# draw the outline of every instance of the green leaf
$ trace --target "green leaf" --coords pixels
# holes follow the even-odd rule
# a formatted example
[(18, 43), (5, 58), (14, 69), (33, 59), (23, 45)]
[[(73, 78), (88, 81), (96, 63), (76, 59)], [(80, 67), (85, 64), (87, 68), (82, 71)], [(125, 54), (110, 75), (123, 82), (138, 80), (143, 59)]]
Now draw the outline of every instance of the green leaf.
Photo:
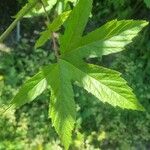
[(0, 77), (0, 81), (4, 79), (4, 78), (1, 74)]
[(145, 3), (148, 8), (150, 8), (150, 0), (144, 0)]
[[(74, 95), (72, 87), (72, 82), (78, 82), (79, 85), (99, 99), (101, 101), (105, 103), (109, 103), (110, 105), (128, 109), (145, 111), (140, 103), (137, 100), (131, 89), (126, 82), (121, 76), (119, 72), (102, 67), (94, 65), (88, 64), (84, 62), (83, 58), (92, 56), (97, 57), (108, 54), (118, 52), (123, 50), (124, 46), (131, 42), (132, 40), (137, 34), (147, 23), (146, 21), (142, 21), (124, 20), (120, 21), (114, 20), (104, 25), (100, 28), (84, 36), (82, 36), (85, 27), (90, 13), (92, 4), (92, 0), (80, 0), (77, 5), (73, 10), (70, 15), (68, 19), (65, 27), (65, 31), (64, 35), (60, 38), (60, 54), (56, 63), (45, 68), (38, 74), (34, 77), (29, 80), (21, 89), (12, 102), (13, 105), (20, 106), (24, 104), (33, 100), (37, 96), (45, 89), (47, 84), (50, 85), (51, 93), (50, 103), (49, 110), (49, 116), (51, 117), (52, 123), (56, 130), (66, 150), (68, 150), (72, 140), (71, 136), (73, 130), (76, 117), (76, 109), (74, 99)], [(60, 25), (63, 21), (56, 19), (50, 26), (48, 31), (44, 33), (42, 38), (44, 41), (53, 29), (58, 29)]]
[(36, 41), (35, 48), (41, 47), (43, 45), (48, 41), (49, 38), (50, 40), (52, 32), (54, 32), (58, 30), (59, 30), (60, 26), (63, 25), (64, 21), (65, 22), (69, 15), (71, 11), (67, 11), (63, 13), (56, 17), (52, 23), (48, 25), (48, 29), (42, 32), (41, 31), (41, 35), (40, 38)]
[[(37, 5), (37, 9), (36, 7), (34, 8), (30, 11), (23, 17), (28, 18), (29, 18), (37, 16), (44, 15), (45, 13), (44, 9), (42, 8), (44, 7), (39, 7), (38, 9), (38, 3)], [(47, 12), (50, 12), (53, 7), (57, 2), (57, 0), (47, 0), (43, 3), (46, 4), (47, 4), (45, 8)]]
[[(80, 0), (76, 7), (73, 10), (67, 21), (64, 35), (62, 37), (60, 40), (61, 45), (60, 46), (60, 51), (63, 53), (67, 52), (65, 51), (70, 51), (70, 50), (75, 48), (77, 43), (79, 42), (82, 35), (85, 27), (87, 23), (90, 13), (92, 6), (92, 0)], [(85, 6), (86, 3), (86, 8)]]
[(44, 31), (40, 33), (42, 35), (40, 37), (36, 42), (34, 47), (37, 48), (38, 48), (42, 46), (50, 39), (51, 39), (52, 30), (51, 32), (51, 30), (47, 30), (45, 31)]
[(56, 130), (62, 142), (65, 147), (65, 149), (68, 149), (71, 142), (72, 130), (74, 129), (74, 125), (76, 116), (76, 110), (75, 106), (74, 97), (72, 86), (70, 80), (70, 76), (68, 70), (68, 69), (63, 66), (63, 63), (59, 62), (61, 63), (55, 64), (51, 72), (47, 77), (48, 84), (51, 86), (51, 91), (50, 106), (49, 110), (50, 108), (49, 114), (52, 120), (52, 123)]
[[(19, 91), (13, 99), (10, 104), (11, 107), (18, 108), (25, 104), (30, 102), (32, 101), (44, 91), (47, 87), (47, 82), (44, 75), (42, 71), (41, 71), (38, 73), (27, 81), (26, 81)], [(51, 65), (47, 66), (50, 67), (51, 67)], [(45, 69), (47, 68), (46, 66)]]
[(34, 8), (35, 6), (38, 2), (38, 0), (29, 0), (27, 4), (16, 14), (15, 18), (17, 19), (21, 18), (27, 14), (31, 9), (32, 11), (33, 6)]
[(125, 49), (123, 47), (133, 41), (132, 40), (142, 29), (144, 27), (148, 24), (148, 22), (141, 20), (136, 20), (138, 21), (132, 20), (122, 20), (120, 21), (114, 20), (107, 23), (101, 27), (94, 31), (84, 36), (80, 39), (80, 43), (78, 44), (78, 48), (72, 50), (65, 54), (63, 55), (66, 57), (78, 57), (78, 59), (81, 59), (87, 57), (99, 57), (103, 55), (107, 55), (113, 53), (119, 52)]
[(128, 86), (126, 81), (121, 77), (119, 76), (121, 75), (119, 72), (102, 67), (96, 66), (97, 65), (88, 64), (84, 63), (79, 66), (77, 66), (66, 61), (62, 60), (62, 64), (63, 62), (66, 69), (67, 67), (69, 71), (70, 69), (70, 74), (72, 78), (72, 80), (76, 81), (85, 89), (96, 97), (103, 102), (106, 102), (112, 105), (113, 106), (118, 106), (122, 108), (145, 111), (144, 110), (144, 109), (140, 103), (137, 100), (135, 96), (132, 91), (132, 89)]
[[(65, 149), (68, 149), (71, 142), (71, 134), (74, 127), (75, 119), (75, 104), (73, 98), (73, 91), (71, 85), (72, 81), (76, 81), (85, 89), (103, 102), (107, 102), (113, 106), (117, 106), (128, 109), (145, 111), (140, 103), (137, 100), (130, 87), (126, 83), (124, 79), (120, 77), (120, 73), (116, 71), (94, 65), (83, 63), (79, 65), (79, 66), (68, 61), (60, 59), (58, 63), (54, 65), (53, 69), (51, 71), (47, 77), (47, 81), (51, 88), (50, 114), (51, 119), (54, 126), (61, 139), (61, 140), (65, 147)], [(47, 71), (43, 70), (47, 75), (50, 69), (49, 68)]]

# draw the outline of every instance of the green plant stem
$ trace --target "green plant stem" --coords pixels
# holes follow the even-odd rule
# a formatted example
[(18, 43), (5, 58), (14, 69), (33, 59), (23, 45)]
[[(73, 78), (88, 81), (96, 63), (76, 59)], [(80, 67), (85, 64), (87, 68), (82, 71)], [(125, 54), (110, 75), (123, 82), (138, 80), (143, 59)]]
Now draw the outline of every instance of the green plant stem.
[[(55, 55), (58, 61), (59, 57), (58, 48), (57, 43), (55, 38), (55, 34), (56, 33), (52, 32), (52, 36), (53, 48)], [(46, 15), (48, 23), (47, 26), (48, 27), (49, 22), (50, 24), (50, 19), (47, 11), (46, 10), (45, 6), (42, 0), (40, 0), (41, 2)]]
[(15, 19), (12, 23), (0, 37), (0, 43), (4, 41), (5, 37), (6, 39), (7, 37), (10, 33), (15, 27), (17, 25), (18, 19)]
[(42, 0), (40, 0), (40, 1), (42, 5), (47, 19), (48, 23), (50, 23), (50, 19), (47, 11), (46, 12), (46, 8)]
[(0, 43), (4, 41), (11, 32), (15, 27), (17, 25), (18, 21), (20, 21), (26, 13), (36, 5), (37, 1), (38, 0), (34, 0), (36, 1), (32, 1), (34, 2), (30, 4), (31, 5), (24, 10), (26, 11), (24, 11), (19, 15), (18, 16), (10, 25), (6, 30), (0, 37)]

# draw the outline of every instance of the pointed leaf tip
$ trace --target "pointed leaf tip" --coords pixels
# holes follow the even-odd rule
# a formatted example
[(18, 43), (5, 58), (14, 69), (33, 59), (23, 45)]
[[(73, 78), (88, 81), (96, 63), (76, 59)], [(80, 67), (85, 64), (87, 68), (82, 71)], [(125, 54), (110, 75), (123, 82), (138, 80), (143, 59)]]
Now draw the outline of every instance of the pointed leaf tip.
[(77, 61), (81, 60), (80, 61), (84, 58), (89, 57), (101, 57), (102, 55), (106, 55), (119, 52), (123, 50), (125, 46), (132, 42), (133, 38), (137, 36), (137, 35), (149, 22), (142, 20), (122, 20), (116, 21), (118, 20), (113, 20), (109, 22), (108, 22), (99, 28), (93, 31), (82, 37), (81, 36), (79, 42), (76, 46), (76, 47), (69, 51), (64, 54), (63, 54), (62, 58), (67, 58)]
[(69, 62), (62, 60), (62, 64), (63, 62), (65, 64), (65, 68), (69, 68), (67, 69), (70, 70), (71, 74), (70, 72), (73, 81), (78, 81), (79, 84), (86, 90), (100, 100), (105, 103), (109, 103), (111, 105), (115, 107), (117, 107), (117, 106), (124, 109), (128, 109), (144, 111), (145, 110), (141, 104), (137, 101), (136, 97), (132, 91), (132, 89), (128, 86), (126, 81), (122, 78), (118, 72), (113, 70), (102, 67), (95, 65), (94, 65), (83, 63), (79, 66), (76, 66), (76, 64), (72, 64)]
[(55, 64), (53, 68), (47, 77), (46, 76), (47, 81), (51, 88), (51, 93), (50, 102), (49, 115), (52, 121), (52, 124), (54, 127), (61, 140), (62, 144), (64, 145), (65, 149), (68, 149), (72, 141), (72, 131), (73, 131), (76, 118), (76, 109), (74, 99), (74, 95), (72, 87), (70, 80), (70, 76), (68, 70), (60, 60), (57, 64)]
[(70, 51), (70, 50), (75, 48), (78, 43), (79, 42), (84, 30), (86, 25), (88, 21), (89, 16), (92, 8), (92, 0), (80, 0), (74, 8), (71, 13), (66, 23), (65, 33), (64, 34), (60, 39), (60, 44), (61, 42), (60, 49), (60, 50), (62, 54), (66, 52), (66, 51)]

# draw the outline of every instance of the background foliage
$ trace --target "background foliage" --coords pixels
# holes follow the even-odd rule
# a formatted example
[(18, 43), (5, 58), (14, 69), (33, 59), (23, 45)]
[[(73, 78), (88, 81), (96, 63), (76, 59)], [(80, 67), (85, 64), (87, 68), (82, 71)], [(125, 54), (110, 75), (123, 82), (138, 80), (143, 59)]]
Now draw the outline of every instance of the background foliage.
[[(78, 129), (75, 129), (74, 140), (72, 145), (72, 149), (132, 149), (150, 149), (150, 130), (149, 126), (150, 122), (150, 77), (150, 63), (149, 59), (150, 55), (150, 38), (149, 36), (150, 30), (149, 26), (142, 31), (140, 36), (135, 39), (133, 43), (126, 47), (126, 51), (100, 59), (92, 59), (88, 61), (105, 66), (120, 71), (132, 87), (134, 90), (139, 100), (144, 106), (146, 108), (146, 112), (142, 113), (141, 112), (121, 110), (120, 108), (115, 109), (109, 105), (97, 102), (92, 95), (89, 94), (77, 87), (74, 87), (75, 93), (75, 99), (78, 104), (77, 108), (78, 114), (76, 127), (77, 125)], [(34, 43), (38, 36), (40, 31), (44, 28), (44, 22), (45, 18), (41, 17), (36, 17), (33, 19), (24, 19), (21, 23), (21, 38), (20, 42), (16, 42), (14, 31), (6, 44), (11, 47), (11, 52), (0, 52), (0, 104), (5, 108), (9, 101), (23, 82), (39, 70), (40, 67), (44, 65), (54, 61), (54, 55), (52, 51), (49, 47), (52, 43), (47, 43), (45, 47), (37, 49), (33, 48)], [(47, 115), (49, 94), (47, 91), (37, 99), (39, 100), (24, 106), (15, 112), (13, 110), (8, 112), (6, 115), (0, 117), (0, 150), (12, 150), (31, 149), (35, 150), (48, 149), (61, 149), (60, 142), (54, 130), (51, 126), (51, 122)], [(93, 30), (107, 21), (115, 18), (122, 19), (143, 19), (150, 20), (149, 15), (149, 9), (147, 4), (142, 0), (135, 1), (133, 0), (126, 1), (120, 0), (113, 1), (107, 0), (101, 1), (95, 0), (91, 18), (85, 32)], [(7, 0), (2, 7), (1, 3), (0, 6), (2, 13), (0, 13), (2, 19), (0, 24), (1, 24), (0, 33), (4, 30), (11, 21), (9, 17), (14, 15), (17, 11), (15, 6), (21, 7), (24, 2), (22, 1), (14, 2)], [(4, 8), (8, 8), (5, 11)]]

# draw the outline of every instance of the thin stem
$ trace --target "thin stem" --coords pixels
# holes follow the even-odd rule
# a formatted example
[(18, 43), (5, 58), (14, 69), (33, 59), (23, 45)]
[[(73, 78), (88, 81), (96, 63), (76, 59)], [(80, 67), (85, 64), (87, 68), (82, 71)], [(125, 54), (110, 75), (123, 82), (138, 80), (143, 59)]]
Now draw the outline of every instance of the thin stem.
[(53, 46), (54, 52), (57, 59), (58, 61), (59, 57), (58, 48), (57, 43), (55, 38), (55, 34), (56, 33), (52, 32), (52, 36)]
[[(58, 48), (57, 43), (55, 37), (55, 32), (52, 32), (52, 36), (53, 48), (55, 55), (58, 61), (59, 57)], [(48, 23), (50, 23), (50, 19), (48, 13), (42, 0), (40, 0), (41, 2), (46, 15)], [(48, 28), (48, 25), (47, 26)]]
[(37, 1), (36, 0), (34, 1), (30, 4), (31, 5), (27, 4), (22, 8), (23, 11), (19, 14), (18, 15), (18, 16), (10, 25), (6, 30), (0, 37), (0, 43), (3, 42), (15, 27), (17, 25), (18, 21), (20, 21), (26, 13), (30, 10), (36, 5)]
[(0, 43), (4, 41), (13, 29), (14, 29), (18, 22), (18, 19), (15, 19), (11, 24), (6, 30), (0, 37)]
[(50, 23), (50, 19), (48, 13), (44, 4), (42, 0), (40, 0), (40, 1), (42, 5), (47, 18), (48, 23)]

